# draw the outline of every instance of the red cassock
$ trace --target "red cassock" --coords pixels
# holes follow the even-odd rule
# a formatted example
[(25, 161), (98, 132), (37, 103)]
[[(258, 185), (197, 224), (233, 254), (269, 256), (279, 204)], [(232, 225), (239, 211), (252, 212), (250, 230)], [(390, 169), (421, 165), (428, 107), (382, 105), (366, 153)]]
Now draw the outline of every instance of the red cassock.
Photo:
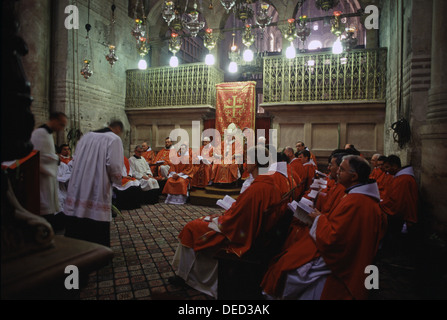
[(122, 179), (122, 186), (126, 185), (129, 181), (134, 181), (137, 179), (129, 176), (130, 172), (130, 166), (128, 158), (124, 156), (124, 164), (126, 168), (126, 170), (127, 176), (124, 176)]
[(230, 145), (226, 145), (222, 141), (220, 152), (217, 149), (217, 154), (221, 155), (220, 164), (217, 163), (213, 165), (212, 172), (212, 179), (214, 183), (232, 183), (238, 179), (239, 167), (237, 163), (236, 154), (241, 155), (243, 154), (243, 147), (237, 140)]
[(417, 223), (418, 219), (417, 213), (418, 205), (418, 188), (411, 169), (411, 174), (407, 174), (404, 170), (402, 170), (396, 174), (392, 180), (385, 197), (381, 203), (381, 208), (386, 214), (397, 217), (409, 222)]
[(363, 300), (368, 298), (368, 292), (365, 286), (365, 268), (372, 264), (385, 230), (386, 220), (379, 206), (378, 200), (361, 193), (350, 193), (343, 198), (335, 209), (327, 215), (321, 215), (318, 221), (316, 232), (316, 245), (326, 264), (332, 272), (328, 277), (320, 299), (329, 299), (344, 300), (348, 299)]
[(372, 263), (379, 247), (379, 243), (383, 236), (386, 220), (379, 206), (378, 193), (374, 198), (362, 193), (350, 193), (343, 196), (338, 205), (327, 214), (319, 215), (316, 231), (316, 242), (309, 236), (309, 228), (300, 225), (294, 220), (295, 227), (287, 240), (285, 250), (273, 261), (265, 275), (261, 285), (266, 293), (273, 296), (281, 296), (285, 276), (287, 272), (298, 268), (321, 255), (331, 272), (327, 279), (320, 299), (335, 299), (339, 300), (352, 299), (367, 299), (368, 293), (364, 283), (366, 277), (365, 268)]
[(342, 198), (345, 194), (345, 188), (342, 184), (337, 183), (332, 179), (328, 179), (327, 190), (323, 190), (318, 196), (316, 200), (315, 208), (319, 210), (323, 214), (327, 214), (336, 207)]
[[(195, 187), (202, 188), (206, 187), (209, 183), (211, 179), (213, 164), (212, 166), (213, 158), (213, 148), (209, 147), (204, 149), (204, 145), (200, 149), (200, 155), (193, 154), (193, 162), (194, 172), (193, 177), (191, 181), (191, 186)], [(199, 155), (205, 159), (209, 164), (205, 163), (198, 158)]]
[(296, 187), (295, 192), (294, 190), (294, 195), (293, 199), (298, 201), (302, 193), (303, 187), (301, 183), (302, 182), (301, 177), (300, 177), (298, 172), (295, 170), (294, 169), (291, 164), (289, 164), (287, 165), (288, 169), (288, 175), (292, 177), (295, 183)]
[(317, 170), (317, 167), (313, 164), (310, 161), (303, 164), (300, 159), (298, 159), (292, 162), (297, 170), (302, 182), (303, 182), (303, 192), (307, 191), (312, 183), (315, 176), (315, 170)]
[(381, 174), (376, 174), (376, 179), (379, 189), (380, 194), (382, 199), (386, 198), (386, 196), (387, 192), (390, 187), (393, 180), (394, 176), (385, 172), (380, 169)]
[(302, 177), (304, 168), (301, 162), (298, 158), (294, 158), (289, 164), (291, 168), (292, 172), (293, 175), (298, 177), (297, 179), (299, 178), (297, 185), (297, 187), (295, 193), (295, 200), (299, 200), (303, 194), (305, 190), (306, 185), (305, 184)]
[(65, 157), (61, 155), (59, 155), (59, 157), (60, 161), (66, 164), (68, 164), (72, 159), (72, 157)]
[(148, 151), (143, 152), (141, 156), (150, 164), (154, 164), (156, 156), (154, 151), (152, 150)]
[(168, 171), (189, 176), (186, 179), (181, 177), (175, 179), (172, 177), (168, 178), (162, 192), (164, 194), (183, 195), (187, 195), (188, 187), (189, 183), (193, 176), (194, 170), (192, 163), (191, 151), (189, 155), (185, 155), (179, 158), (180, 161), (176, 164), (171, 163), (170, 170)]
[[(159, 161), (163, 161), (165, 162), (160, 165), (167, 165), (171, 166), (172, 164), (170, 160), (170, 157), (171, 149), (168, 149), (164, 148), (158, 152), (155, 157), (154, 163), (158, 162)], [(153, 172), (154, 178), (162, 178), (160, 171), (161, 170), (157, 170), (155, 174), (155, 172)]]
[(181, 244), (187, 247), (192, 248), (196, 251), (212, 248), (216, 250), (220, 249), (224, 249), (237, 255), (241, 256), (249, 250), (253, 242), (261, 232), (262, 226), (267, 230), (270, 228), (286, 213), (287, 203), (280, 207), (275, 209), (269, 216), (268, 221), (263, 221), (263, 212), (271, 206), (280, 202), (283, 195), (291, 190), (293, 181), (278, 172), (268, 175), (261, 175), (257, 177), (246, 191), (239, 196), (234, 204), (218, 218), (218, 225), (220, 232), (214, 231), (208, 227), (210, 221), (205, 221), (203, 217), (192, 221), (187, 224), (180, 233), (179, 237)]

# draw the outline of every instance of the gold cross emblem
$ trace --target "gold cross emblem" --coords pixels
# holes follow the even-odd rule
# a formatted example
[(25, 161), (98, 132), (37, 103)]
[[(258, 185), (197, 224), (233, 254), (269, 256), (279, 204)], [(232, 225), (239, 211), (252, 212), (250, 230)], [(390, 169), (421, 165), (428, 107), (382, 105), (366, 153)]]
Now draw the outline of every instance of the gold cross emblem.
[[(224, 106), (224, 109), (232, 109), (233, 111), (233, 119), (235, 116), (236, 109), (240, 109), (243, 108), (243, 105), (237, 105), (236, 99), (237, 101), (237, 96), (233, 96), (233, 105), (228, 105)], [(231, 103), (231, 99), (230, 99), (226, 102)]]

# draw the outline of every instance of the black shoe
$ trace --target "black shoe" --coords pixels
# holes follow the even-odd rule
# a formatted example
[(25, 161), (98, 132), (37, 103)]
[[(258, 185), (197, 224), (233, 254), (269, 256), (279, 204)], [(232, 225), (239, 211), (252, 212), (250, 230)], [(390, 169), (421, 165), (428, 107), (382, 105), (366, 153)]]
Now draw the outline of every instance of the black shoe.
[(185, 286), (185, 280), (182, 278), (176, 275), (176, 276), (169, 277), (168, 280), (169, 283), (176, 286)]

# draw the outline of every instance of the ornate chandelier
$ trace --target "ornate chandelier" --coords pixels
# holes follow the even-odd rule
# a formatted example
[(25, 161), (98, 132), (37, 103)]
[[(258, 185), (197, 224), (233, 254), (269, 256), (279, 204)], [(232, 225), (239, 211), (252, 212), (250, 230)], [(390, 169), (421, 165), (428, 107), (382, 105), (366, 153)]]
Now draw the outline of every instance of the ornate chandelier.
[(236, 0), (220, 0), (220, 1), (222, 5), (226, 11), (228, 14), (232, 8), (233, 8), (236, 3)]
[(115, 51), (115, 46), (113, 45), (109, 45), (109, 54), (106, 55), (106, 59), (112, 67), (116, 62), (120, 59), (116, 56)]
[(115, 22), (115, 14), (114, 14), (116, 7), (114, 3), (111, 8), (112, 10), (111, 20), (110, 35), (109, 44), (108, 49), (109, 47), (109, 53), (105, 56), (110, 65), (112, 66), (119, 60), (115, 52), (116, 48), (115, 43), (115, 32), (114, 28)]
[(250, 24), (246, 24), (245, 26), (245, 30), (242, 39), (242, 41), (245, 46), (249, 48), (254, 42), (255, 38), (251, 31), (251, 26)]
[(295, 23), (295, 19), (291, 18), (292, 19), (288, 19), (288, 27), (285, 31), (284, 36), (284, 38), (290, 42), (293, 42), (297, 36)]
[(84, 62), (84, 65), (80, 72), (83, 77), (87, 80), (92, 76), (93, 72), (93, 71), (90, 70), (90, 60), (86, 59), (82, 62)]
[(208, 50), (212, 50), (216, 46), (217, 42), (215, 35), (214, 37), (213, 30), (209, 28), (207, 30), (206, 28), (204, 39), (204, 45)]
[(174, 55), (180, 50), (181, 46), (181, 41), (178, 34), (173, 32), (172, 34), (171, 32), (171, 37), (169, 41), (169, 51), (171, 51)]
[(196, 37), (199, 31), (204, 28), (205, 24), (206, 23), (202, 21), (198, 21), (199, 15), (198, 11), (197, 10), (197, 5), (198, 4), (194, 3), (194, 10), (187, 14), (187, 16), (190, 20), (184, 22), (184, 25), (189, 31), (193, 37)]
[(305, 42), (311, 33), (311, 29), (307, 24), (307, 16), (300, 16), (298, 23), (297, 31), (297, 35), (303, 43)]
[(143, 22), (142, 20), (137, 18), (136, 20), (135, 18), (135, 22), (134, 26), (131, 31), (132, 36), (138, 41), (140, 37), (144, 37), (145, 35), (145, 31), (143, 26)]
[(87, 45), (87, 52), (86, 57), (83, 61), (84, 64), (80, 72), (86, 81), (87, 80), (93, 75), (93, 71), (90, 68), (90, 60), (91, 59), (87, 58), (89, 55), (89, 48), (90, 50), (90, 55), (91, 53), (91, 45), (89, 35), (89, 31), (91, 30), (91, 26), (88, 21), (88, 23), (85, 26), (87, 33), (86, 39)]
[(346, 38), (342, 39), (341, 41), (345, 49), (348, 51), (352, 50), (357, 44), (358, 41), (355, 37), (354, 39), (354, 34), (356, 30), (356, 28), (352, 26), (345, 28), (347, 34)]
[(169, 27), (170, 24), (174, 19), (175, 18), (174, 3), (173, 1), (165, 1), (163, 7), (162, 12), (162, 16), (163, 18), (167, 23)]
[(253, 11), (248, 5), (249, 1), (245, 1), (247, 2), (240, 2), (240, 3), (236, 5), (236, 8), (235, 13), (238, 19), (244, 22), (248, 19), (253, 17)]
[(331, 28), (331, 32), (338, 37), (340, 37), (343, 32), (344, 32), (345, 28), (344, 24), (341, 21), (341, 12), (339, 11), (335, 11), (334, 13), (334, 17)]
[(323, 9), (321, 10), (327, 11), (333, 8), (338, 5), (339, 1), (340, 0), (316, 0), (315, 5), (318, 9)]
[(256, 23), (260, 26), (261, 30), (263, 30), (271, 23), (272, 19), (268, 12), (270, 5), (264, 2), (261, 5), (259, 12), (257, 14), (256, 19)]

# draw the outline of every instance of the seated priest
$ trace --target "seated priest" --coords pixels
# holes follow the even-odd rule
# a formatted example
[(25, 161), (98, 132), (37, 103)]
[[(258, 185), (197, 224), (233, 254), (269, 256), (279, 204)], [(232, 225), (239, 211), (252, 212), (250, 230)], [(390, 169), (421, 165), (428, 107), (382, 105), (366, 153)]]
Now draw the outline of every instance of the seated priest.
[(136, 178), (140, 182), (141, 190), (143, 191), (142, 196), (142, 203), (147, 204), (153, 204), (158, 202), (159, 186), (158, 182), (153, 176), (149, 165), (143, 157), (142, 158), (143, 149), (141, 145), (137, 145), (134, 150), (134, 155), (129, 158), (129, 164), (132, 171), (132, 176)]
[(64, 207), (65, 200), (67, 195), (68, 185), (71, 175), (72, 167), (72, 163), (66, 164), (65, 162), (61, 161), (58, 166), (57, 178), (59, 186), (59, 192), (58, 196), (59, 198), (60, 208)]
[(230, 124), (229, 128), (225, 132), (223, 142), (221, 143), (220, 150), (215, 148), (214, 151), (215, 162), (213, 166), (211, 179), (214, 184), (235, 184), (241, 176), (238, 165), (243, 164), (243, 138), (238, 139), (239, 135), (234, 135), (237, 129)]
[(191, 181), (191, 186), (198, 188), (204, 188), (210, 184), (212, 171), (213, 153), (213, 148), (210, 142), (210, 137), (204, 137), (202, 142), (202, 146), (200, 147), (199, 154), (193, 154), (193, 162), (194, 172), (193, 177)]
[(173, 148), (171, 139), (168, 137), (165, 138), (165, 148), (164, 148), (157, 153), (154, 160), (156, 167), (155, 166), (157, 172), (155, 175), (156, 179), (159, 180), (163, 179), (167, 179), (169, 172), (171, 164), (170, 157), (171, 149), (175, 149)]
[(122, 172), (122, 179), (121, 184), (113, 183), (113, 204), (120, 210), (130, 210), (135, 209), (141, 207), (142, 193), (141, 185), (139, 180), (132, 175), (134, 175), (128, 158), (124, 156), (124, 164)]
[(309, 151), (307, 150), (303, 150), (298, 153), (298, 159), (301, 162), (302, 166), (300, 170), (300, 176), (304, 186), (304, 191), (310, 190), (309, 189), (313, 182), (313, 180), (315, 176), (315, 172), (317, 169), (317, 167), (311, 159), (311, 155)]
[(382, 209), (387, 216), (389, 225), (385, 245), (395, 245), (391, 242), (397, 241), (401, 241), (401, 234), (412, 233), (418, 221), (418, 203), (419, 199), (418, 188), (415, 178), (412, 166), (408, 166), (402, 167), (400, 158), (395, 155), (391, 155), (384, 161), (384, 165), (389, 175), (393, 176), (384, 198), (380, 205)]
[(295, 180), (297, 181), (297, 187), (295, 190), (295, 195), (294, 199), (299, 200), (302, 196), (304, 193), (305, 187), (306, 187), (304, 182), (303, 182), (301, 174), (303, 170), (303, 166), (300, 160), (295, 156), (293, 148), (290, 146), (288, 146), (285, 148), (283, 153), (292, 173), (292, 174), (296, 176)]
[(385, 162), (387, 161), (387, 157), (385, 156), (380, 156), (377, 160), (376, 164), (376, 168), (371, 175), (370, 178), (376, 180), (382, 200), (385, 199), (387, 192), (388, 189), (391, 185), (394, 176), (387, 171), (386, 168)]
[(182, 144), (177, 154), (177, 160), (173, 156), (171, 159), (171, 164), (169, 172), (168, 179), (165, 184), (162, 193), (167, 195), (165, 203), (170, 204), (185, 204), (187, 201), (189, 195), (190, 183), (194, 173), (194, 168), (192, 164), (192, 156), (191, 151), (186, 144)]
[(338, 169), (337, 181), (346, 188), (343, 195), (336, 206), (331, 208), (329, 212), (325, 213), (315, 210), (309, 214), (311, 222), (303, 223), (301, 229), (294, 233), (294, 243), (287, 242), (287, 248), (281, 252), (272, 260), (261, 284), (264, 294), (270, 299), (329, 300), (362, 300), (368, 298), (368, 291), (365, 285), (366, 277), (365, 270), (367, 266), (373, 264), (380, 242), (383, 237), (386, 224), (386, 219), (379, 206), (380, 199), (377, 183), (368, 179), (371, 171), (368, 162), (360, 156), (349, 155), (344, 157)]
[(147, 161), (149, 165), (151, 165), (155, 164), (155, 155), (156, 157), (155, 151), (151, 149), (147, 142), (143, 142), (141, 145), (143, 149), (142, 157)]
[(59, 148), (60, 154), (59, 152), (59, 157), (60, 161), (66, 164), (67, 164), (73, 159), (71, 155), (71, 149), (68, 144), (62, 144)]
[[(248, 170), (255, 179), (250, 185), (227, 210), (220, 215), (202, 217), (187, 223), (179, 235), (179, 244), (172, 262), (173, 267), (176, 271), (177, 276), (170, 279), (171, 283), (177, 284), (184, 283), (212, 297), (217, 298), (218, 274), (218, 260), (214, 258), (214, 254), (222, 250), (238, 257), (242, 256), (251, 249), (252, 245), (262, 232), (261, 230), (266, 231), (278, 222), (286, 212), (287, 203), (282, 204), (282, 197), (293, 189), (294, 185), (287, 173), (287, 166), (286, 162), (278, 163), (271, 163), (268, 148), (256, 146), (247, 151)], [(266, 221), (263, 212), (269, 208), (274, 208)], [(259, 168), (271, 168), (264, 174), (259, 174)]]

